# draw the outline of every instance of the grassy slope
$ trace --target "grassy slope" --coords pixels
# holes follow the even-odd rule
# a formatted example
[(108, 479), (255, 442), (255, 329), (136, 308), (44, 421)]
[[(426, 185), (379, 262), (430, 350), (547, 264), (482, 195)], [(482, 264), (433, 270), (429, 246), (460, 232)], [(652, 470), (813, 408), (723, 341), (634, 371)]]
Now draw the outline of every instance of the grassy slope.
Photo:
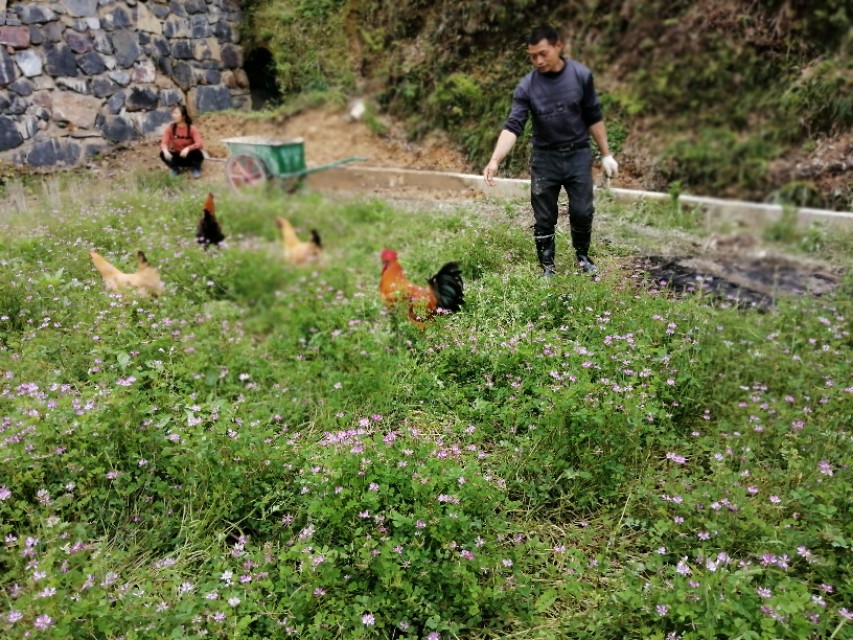
[[(533, 275), (529, 237), (513, 220), (527, 205), (509, 206), (488, 218), (445, 208), (411, 214), (377, 201), (331, 202), (315, 196), (221, 195), (218, 207), (230, 246), (205, 253), (194, 244), (193, 227), (204, 193), (158, 176), (142, 176), (107, 194), (94, 185), (49, 183), (39, 204), (0, 219), (0, 401), (3, 407), (0, 488), (0, 587), (0, 630), (17, 639), (47, 614), (53, 638), (266, 637), (289, 632), (306, 638), (561, 637), (805, 638), (842, 633), (853, 590), (851, 581), (850, 290), (820, 302), (802, 297), (767, 315), (716, 307), (699, 297), (680, 301), (638, 287), (615, 268), (618, 255), (629, 252), (623, 219), (635, 214), (603, 200), (599, 205), (612, 243), (598, 253), (605, 274), (600, 281), (569, 275), (547, 283)], [(460, 259), (466, 280), (467, 308), (421, 332), (377, 302), (378, 251), (395, 247), (410, 275), (422, 281), (447, 259)], [(85, 253), (92, 246), (126, 267), (139, 247), (162, 272), (169, 294), (156, 301), (106, 294)], [(278, 260), (273, 217), (284, 212), (298, 227), (319, 226), (330, 249), (329, 264), (318, 270), (289, 269)], [(669, 228), (692, 219), (663, 205), (640, 214)]]
[[(249, 6), (247, 46), (266, 46), (275, 53), (278, 81), (287, 101), (304, 91), (353, 92), (357, 84), (378, 101), (379, 107), (407, 121), (413, 136), (439, 127), (449, 132), (477, 167), (485, 164), (508, 109), (513, 85), (530, 67), (523, 53), (524, 32), (547, 16), (566, 31), (573, 55), (595, 71), (607, 116), (611, 146), (619, 153), (625, 146), (624, 170), (649, 188), (664, 189), (675, 181), (691, 192), (761, 200), (768, 199), (850, 210), (852, 201), (845, 140), (853, 130), (851, 22), (846, 3), (840, 0), (811, 3), (725, 1), (630, 3), (616, 0), (592, 3), (580, 2), (388, 3), (364, 0), (309, 3), (286, 0), (263, 0)], [(520, 145), (507, 161), (510, 174), (527, 169), (527, 145)], [(836, 150), (814, 168), (809, 162), (816, 148), (834, 144)]]

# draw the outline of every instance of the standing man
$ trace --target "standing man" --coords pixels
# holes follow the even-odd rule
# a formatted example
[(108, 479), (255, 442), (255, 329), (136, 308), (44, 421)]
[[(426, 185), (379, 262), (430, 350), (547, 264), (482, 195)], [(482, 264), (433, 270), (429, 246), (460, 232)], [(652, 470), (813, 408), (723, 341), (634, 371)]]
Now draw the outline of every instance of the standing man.
[(490, 161), (484, 170), (484, 180), (492, 187), (500, 163), (512, 148), (531, 114), (533, 119), (531, 171), (531, 199), (534, 215), (534, 235), (538, 257), (545, 276), (555, 276), (555, 228), (558, 218), (558, 199), (561, 188), (565, 187), (569, 200), (568, 208), (572, 240), (578, 265), (584, 272), (595, 273), (599, 270), (588, 256), (590, 244), (594, 210), (592, 168), (589, 139), (591, 133), (602, 154), (602, 167), (608, 179), (618, 173), (618, 165), (609, 150), (600, 104), (594, 87), (592, 73), (586, 66), (561, 56), (564, 44), (560, 35), (552, 26), (540, 26), (528, 36), (528, 55), (535, 69), (523, 78), (515, 88), (511, 111), (498, 140)]

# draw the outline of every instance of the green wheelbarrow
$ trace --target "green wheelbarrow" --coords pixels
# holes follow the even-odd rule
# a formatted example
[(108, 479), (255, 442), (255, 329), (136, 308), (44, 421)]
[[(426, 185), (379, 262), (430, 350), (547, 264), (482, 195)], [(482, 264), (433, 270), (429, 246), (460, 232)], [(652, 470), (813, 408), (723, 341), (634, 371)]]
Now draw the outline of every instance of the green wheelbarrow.
[(230, 154), (225, 166), (226, 177), (233, 188), (238, 189), (248, 186), (253, 186), (273, 180), (278, 182), (289, 192), (295, 191), (308, 174), (340, 166), (352, 162), (366, 160), (359, 157), (351, 157), (315, 167), (306, 168), (304, 146), (304, 140), (300, 138), (286, 141), (272, 139), (261, 136), (246, 136), (222, 139)]

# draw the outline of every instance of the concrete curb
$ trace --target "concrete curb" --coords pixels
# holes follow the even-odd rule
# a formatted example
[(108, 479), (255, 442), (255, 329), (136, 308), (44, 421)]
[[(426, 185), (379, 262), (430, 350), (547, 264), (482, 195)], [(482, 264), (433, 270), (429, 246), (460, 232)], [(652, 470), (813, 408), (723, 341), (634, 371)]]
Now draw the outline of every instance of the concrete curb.
[[(517, 199), (528, 199), (530, 184), (528, 179), (496, 179), (495, 188), (486, 185), (481, 175), (379, 167), (368, 167), (352, 165), (319, 172), (309, 175), (306, 181), (310, 187), (325, 190), (417, 189), (451, 191), (479, 191), (496, 198)], [(770, 222), (782, 218), (786, 209), (780, 205), (681, 194), (678, 199), (682, 204), (702, 207), (709, 216), (715, 217), (759, 219), (764, 222)], [(810, 208), (795, 209), (798, 223), (806, 225), (817, 222), (853, 229), (853, 213)], [(666, 193), (610, 187), (609, 191), (617, 201), (636, 202), (644, 200), (667, 200), (672, 197)]]

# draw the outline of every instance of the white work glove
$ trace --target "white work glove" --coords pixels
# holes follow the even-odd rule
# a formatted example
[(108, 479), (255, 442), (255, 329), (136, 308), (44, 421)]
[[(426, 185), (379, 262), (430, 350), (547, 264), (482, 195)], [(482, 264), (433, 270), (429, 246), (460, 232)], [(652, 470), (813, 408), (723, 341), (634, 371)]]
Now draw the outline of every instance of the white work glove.
[(163, 155), (164, 157), (167, 161), (171, 161), (172, 159), (172, 155), (169, 150), (163, 150)]
[(606, 177), (611, 178), (615, 177), (618, 173), (618, 164), (611, 154), (606, 156), (602, 157), (602, 167)]

